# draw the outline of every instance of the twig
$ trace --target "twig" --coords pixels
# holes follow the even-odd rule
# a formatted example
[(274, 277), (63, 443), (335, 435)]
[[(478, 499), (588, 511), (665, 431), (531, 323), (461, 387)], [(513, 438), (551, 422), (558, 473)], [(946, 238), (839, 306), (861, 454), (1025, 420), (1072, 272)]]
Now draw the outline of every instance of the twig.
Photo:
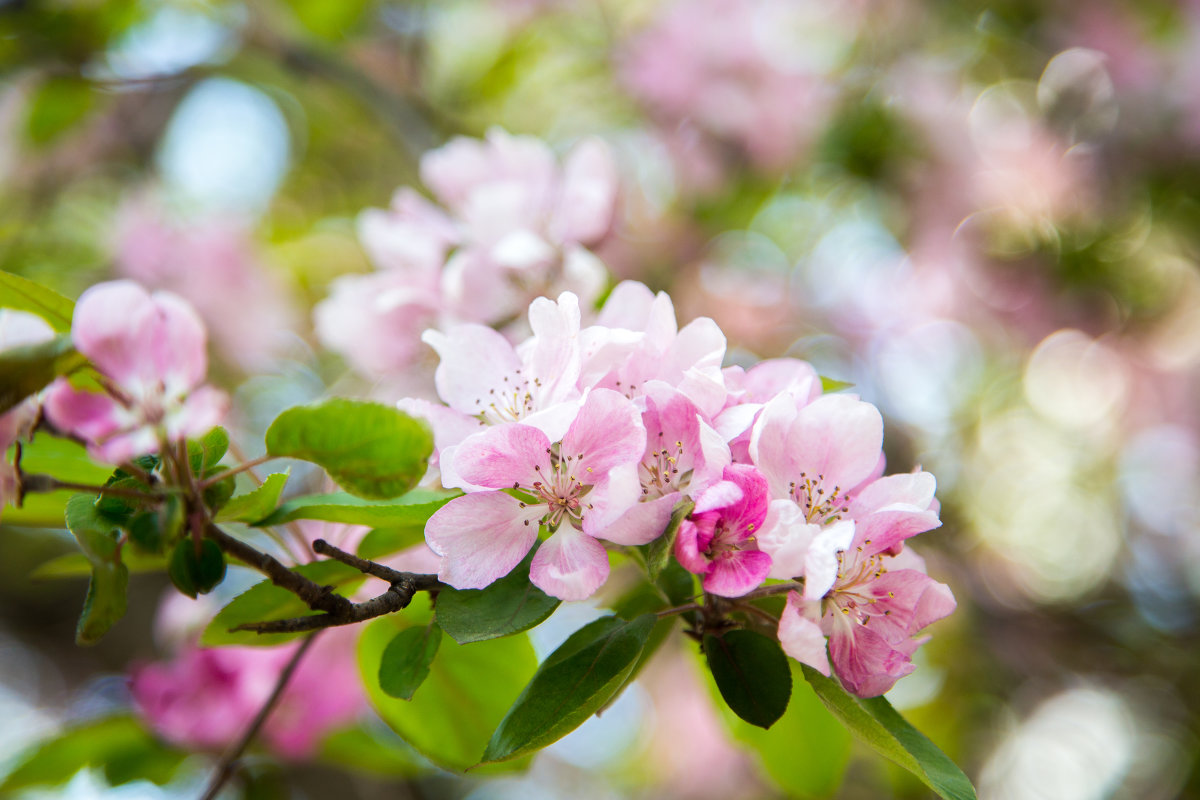
[(201, 491), (225, 479), (236, 475), (260, 465), (276, 457), (265, 455), (249, 461), (248, 461), (217, 474), (211, 476), (199, 482), (198, 487)]
[(213, 800), (234, 773), (236, 764), (246, 749), (257, 734), (276, 705), (301, 660), (315, 640), (319, 631), (306, 637), (280, 673), (272, 692), (240, 739), (229, 748), (222, 756), (202, 800)]
[(694, 611), (702, 610), (702, 606), (696, 603), (690, 603), (688, 604), (666, 609), (656, 612), (657, 617), (662, 617)]
[(227, 534), (215, 525), (209, 523), (205, 529), (205, 535), (218, 544), (222, 551), (232, 555), (266, 575), (274, 584), (294, 593), (312, 609), (339, 616), (348, 614), (353, 604), (346, 598), (332, 592), (332, 587), (322, 586), (289, 569), (273, 557)]
[(743, 601), (752, 600), (784, 593), (794, 590), (801, 591), (804, 587), (804, 582), (801, 580), (761, 587), (747, 594), (742, 596), (738, 599)]
[(167, 496), (166, 492), (152, 491), (144, 491), (122, 487), (110, 486), (103, 486), (66, 481), (62, 481), (49, 475), (37, 474), (24, 474), (22, 478), (22, 486), (25, 493), (51, 492), (65, 489), (91, 493), (101, 494), (147, 500), (159, 500)]
[(348, 565), (368, 575), (393, 583), (404, 580), (412, 575), (412, 573), (405, 573), (384, 565), (355, 556), (332, 545), (323, 539), (316, 539), (312, 545), (314, 552), (332, 558)]

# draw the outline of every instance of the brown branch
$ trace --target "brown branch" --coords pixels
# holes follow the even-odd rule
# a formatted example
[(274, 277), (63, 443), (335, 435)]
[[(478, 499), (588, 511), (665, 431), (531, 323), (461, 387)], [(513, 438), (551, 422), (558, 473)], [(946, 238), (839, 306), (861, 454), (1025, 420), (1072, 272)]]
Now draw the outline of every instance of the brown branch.
[(403, 580), (413, 574), (399, 571), (378, 563), (355, 556), (332, 545), (323, 539), (318, 539), (313, 542), (312, 548), (317, 554), (325, 555), (348, 565), (368, 575), (393, 583)]
[(274, 584), (294, 593), (312, 609), (339, 616), (346, 615), (354, 604), (346, 598), (334, 593), (331, 587), (320, 585), (298, 573), (289, 569), (273, 557), (227, 534), (214, 524), (208, 523), (205, 529), (206, 536), (217, 543), (224, 553), (232, 555), (266, 575)]
[(304, 639), (281, 672), (272, 692), (240, 739), (229, 748), (222, 756), (202, 800), (214, 800), (224, 785), (234, 773), (237, 762), (256, 735), (280, 699), (285, 688), (306, 652), (315, 640), (317, 633), (313, 633)]

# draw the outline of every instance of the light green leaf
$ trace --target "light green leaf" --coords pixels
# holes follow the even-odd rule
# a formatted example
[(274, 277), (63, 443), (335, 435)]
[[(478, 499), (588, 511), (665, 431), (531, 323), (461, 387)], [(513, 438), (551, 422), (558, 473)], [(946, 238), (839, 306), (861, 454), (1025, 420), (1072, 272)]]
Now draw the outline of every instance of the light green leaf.
[(622, 686), (635, 665), (657, 621), (655, 614), (645, 614), (631, 621), (612, 616), (599, 619), (581, 628), (543, 662), (536, 674), (504, 718), (488, 743), (481, 763), (507, 760), (531, 753), (556, 741), (579, 726), (606, 703)]
[(420, 593), (406, 611), (380, 618), (366, 625), (359, 643), (359, 668), (372, 705), (393, 730), (435, 764), (451, 770), (464, 770), (477, 763), (491, 732), (535, 672), (537, 661), (527, 636), (515, 636), (462, 645), (444, 639), (426, 680), (410, 702), (388, 696), (379, 685), (379, 667), (384, 649), (401, 630), (425, 627), (431, 615), (428, 596)]
[(0, 271), (0, 308), (6, 308), (29, 312), (41, 317), (58, 333), (70, 333), (74, 307), (73, 301), (53, 290), (10, 272)]
[(803, 666), (804, 676), (828, 709), (859, 739), (890, 760), (912, 773), (945, 800), (977, 800), (975, 791), (970, 781), (954, 763), (926, 737), (905, 720), (884, 697), (862, 699), (847, 693), (836, 680), (826, 677), (810, 667)]
[(368, 560), (377, 560), (383, 557), (389, 556), (425, 541), (424, 536), (424, 523), (394, 527), (376, 528), (367, 533), (357, 547), (357, 555)]
[(268, 516), (275, 510), (288, 479), (288, 471), (268, 475), (262, 485), (249, 492), (234, 496), (218, 513), (215, 519), (217, 523), (230, 522), (254, 522)]
[(115, 716), (85, 723), (69, 729), (52, 739), (36, 744), (19, 757), (13, 769), (0, 786), (0, 792), (8, 793), (35, 786), (55, 786), (64, 783), (83, 768), (117, 765), (122, 768), (106, 773), (113, 786), (137, 778), (149, 780), (159, 785), (168, 783), (187, 754), (166, 746), (145, 730), (139, 722), (128, 716)]
[(97, 495), (76, 494), (67, 503), (65, 513), (66, 526), (71, 531), (85, 556), (94, 565), (114, 562), (117, 551), (118, 523), (100, 512), (97, 506)]
[(372, 500), (360, 498), (343, 492), (328, 494), (304, 496), (287, 501), (267, 517), (254, 523), (258, 526), (273, 526), (299, 519), (321, 520), (382, 528), (421, 526), (442, 506), (461, 493), (418, 489), (391, 500)]
[[(208, 647), (234, 645), (274, 646), (302, 635), (296, 633), (260, 634), (250, 631), (230, 631), (240, 624), (308, 616), (319, 613), (312, 610), (293, 593), (264, 580), (236, 597), (218, 613), (202, 634), (200, 644)], [(327, 560), (301, 565), (293, 570), (321, 585), (330, 585), (349, 593), (365, 579), (361, 572), (340, 562)]]
[(432, 434), (426, 424), (392, 407), (370, 402), (334, 398), (316, 404), (289, 409), (276, 418), (266, 433), (267, 453), (273, 456), (298, 458), (318, 464), (345, 490), (359, 497), (381, 499), (397, 497), (411, 490), (425, 473), (433, 445)]
[(382, 654), (378, 677), (381, 689), (390, 696), (409, 701), (428, 675), (442, 638), (442, 631), (435, 622), (422, 628), (411, 627), (399, 632), (389, 643)]
[(823, 376), (820, 379), (823, 393), (831, 393), (845, 390), (854, 387), (854, 383), (839, 380)]
[[(49, 560), (36, 567), (29, 575), (32, 580), (56, 579), (85, 577), (91, 574), (92, 566), (83, 553), (69, 553)], [(167, 560), (162, 554), (146, 555), (126, 548), (122, 553), (122, 562), (128, 569), (131, 574), (151, 573), (166, 570)]]
[(418, 753), (392, 731), (377, 723), (370, 728), (361, 725), (336, 731), (324, 738), (319, 751), (319, 759), (342, 770), (349, 769), (386, 777), (409, 778), (431, 771), (431, 767)]
[(218, 426), (211, 430), (198, 440), (188, 440), (187, 446), (190, 465), (194, 474), (203, 475), (218, 464), (228, 450), (230, 442), (228, 435), (224, 428)]
[(529, 581), (529, 570), (535, 550), (531, 551), (520, 564), (507, 575), (482, 589), (470, 590), (443, 589), (438, 596), (436, 611), (437, 619), (443, 630), (460, 644), (507, 636), (533, 628), (549, 617), (560, 604), (559, 599), (548, 596)]
[(91, 83), (77, 76), (62, 75), (48, 78), (37, 87), (29, 107), (26, 122), (26, 130), (31, 141), (38, 145), (48, 144), (83, 120), (92, 109), (96, 96)]

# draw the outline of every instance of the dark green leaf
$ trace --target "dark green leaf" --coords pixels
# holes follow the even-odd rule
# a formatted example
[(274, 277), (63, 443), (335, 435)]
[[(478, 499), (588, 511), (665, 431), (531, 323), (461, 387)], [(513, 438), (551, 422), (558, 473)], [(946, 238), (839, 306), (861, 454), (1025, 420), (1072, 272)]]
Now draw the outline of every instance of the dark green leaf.
[(8, 272), (0, 271), (0, 307), (28, 312), (41, 317), (58, 333), (70, 333), (74, 306), (73, 301), (53, 290), (22, 277)]
[[(205, 488), (202, 495), (205, 505), (214, 512), (218, 512), (232, 499), (236, 486), (235, 476), (227, 476)], [(201, 474), (203, 478), (207, 479), (226, 471), (223, 467), (213, 467)]]
[(304, 496), (287, 501), (269, 516), (254, 523), (259, 526), (273, 526), (299, 519), (321, 520), (383, 528), (423, 526), (432, 513), (461, 493), (418, 489), (392, 500), (369, 500), (342, 493)]
[(164, 539), (160, 516), (157, 512), (150, 511), (141, 513), (133, 517), (126, 527), (129, 534), (129, 540), (139, 551), (150, 554), (161, 553), (163, 549)]
[(371, 560), (377, 560), (382, 557), (389, 556), (425, 541), (424, 536), (424, 524), (372, 529), (358, 545), (357, 553), (360, 557)]
[(422, 627), (411, 627), (397, 633), (384, 650), (379, 667), (378, 681), (381, 689), (390, 696), (409, 701), (427, 677), (441, 641), (441, 630), (436, 623)]
[(39, 391), (59, 376), (84, 364), (86, 360), (74, 350), (69, 335), (62, 334), (44, 342), (6, 349), (0, 352), (0, 413), (7, 411), (23, 400)]
[(679, 528), (682, 522), (691, 512), (695, 505), (693, 501), (685, 499), (679, 502), (674, 509), (667, 527), (662, 535), (643, 547), (647, 570), (652, 580), (657, 580), (661, 572), (669, 563)]
[(85, 723), (65, 731), (55, 738), (36, 745), (20, 757), (0, 788), (0, 792), (8, 793), (35, 786), (53, 786), (63, 784), (81, 769), (117, 762), (118, 768), (112, 778), (121, 783), (132, 778), (145, 778), (161, 785), (170, 780), (186, 754), (163, 745), (135, 720), (125, 716), (116, 716)]
[(946, 755), (899, 714), (884, 697), (862, 699), (847, 693), (836, 680), (827, 677), (808, 666), (803, 666), (804, 676), (830, 711), (859, 739), (884, 756), (915, 775), (945, 800), (976, 800), (976, 793), (970, 781)]
[(421, 593), (404, 612), (379, 618), (365, 626), (359, 645), (359, 661), (362, 678), (372, 705), (393, 730), (432, 762), (447, 769), (464, 770), (477, 763), (492, 730), (532, 676), (536, 668), (536, 658), (527, 636), (515, 636), (463, 645), (444, 639), (426, 680), (411, 701), (398, 700), (385, 694), (377, 681), (383, 650), (400, 630), (425, 627), (431, 617), (428, 596)]
[[(238, 596), (221, 610), (202, 634), (200, 642), (202, 646), (244, 645), (273, 646), (293, 639), (300, 634), (259, 634), (248, 631), (231, 632), (231, 628), (247, 623), (307, 616), (316, 613), (293, 593), (264, 580)], [(329, 560), (315, 562), (296, 567), (295, 571), (321, 585), (330, 585), (348, 592), (359, 585), (364, 578), (360, 571), (336, 561)]]
[(533, 628), (551, 615), (561, 601), (547, 595), (529, 581), (529, 569), (535, 552), (531, 551), (520, 564), (507, 575), (483, 589), (469, 590), (443, 589), (438, 596), (436, 611), (437, 620), (444, 631), (460, 644), (506, 636)]
[(274, 511), (288, 479), (288, 472), (270, 474), (258, 488), (244, 494), (235, 496), (225, 504), (215, 518), (217, 522), (253, 522), (264, 518)]
[(168, 566), (168, 574), (175, 586), (183, 593), (194, 598), (199, 594), (206, 594), (222, 582), (226, 573), (226, 564), (223, 552), (215, 542), (209, 539), (202, 540), (198, 552), (194, 541), (186, 536), (176, 544)]
[(792, 680), (787, 658), (777, 641), (751, 630), (730, 630), (720, 636), (706, 635), (703, 642), (707, 663), (722, 696), (730, 708), (745, 721), (765, 729), (771, 727), (786, 711), (792, 690)]
[(792, 696), (785, 714), (768, 731), (741, 720), (719, 699), (715, 682), (709, 681), (710, 689), (728, 728), (736, 739), (752, 748), (758, 755), (767, 773), (784, 791), (786, 796), (822, 798), (835, 796), (840, 786), (851, 756), (853, 737), (825, 707), (804, 679), (799, 662), (789, 659), (793, 680)]
[(607, 702), (612, 695), (624, 685), (657, 622), (655, 615), (647, 614), (630, 621), (613, 616), (601, 618), (581, 628), (543, 662), (536, 674), (509, 711), (489, 741), (480, 763), (508, 760), (543, 748), (575, 729)]
[(230, 441), (227, 433), (223, 428), (218, 426), (211, 430), (198, 440), (188, 440), (187, 446), (190, 465), (193, 473), (197, 475), (203, 475), (216, 466), (228, 451)]
[(106, 562), (94, 565), (83, 607), (77, 626), (76, 635), (76, 644), (85, 645), (96, 643), (126, 613), (129, 570), (125, 565), (117, 562)]
[(432, 434), (424, 422), (413, 418), (396, 409), (376, 403), (335, 398), (313, 405), (296, 407), (283, 412), (272, 424), (266, 434), (267, 451), (271, 456), (297, 458), (319, 464), (346, 491), (363, 498), (382, 499), (397, 497), (411, 490), (424, 474), (433, 446)]

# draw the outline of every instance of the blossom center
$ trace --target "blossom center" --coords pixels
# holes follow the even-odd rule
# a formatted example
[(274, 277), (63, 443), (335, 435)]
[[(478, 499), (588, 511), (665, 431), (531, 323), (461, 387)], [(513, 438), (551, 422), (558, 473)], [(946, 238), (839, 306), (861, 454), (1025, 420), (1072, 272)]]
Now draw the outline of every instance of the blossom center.
[(840, 486), (834, 486), (831, 492), (827, 492), (823, 486), (824, 476), (819, 474), (814, 480), (802, 471), (799, 481), (794, 481), (789, 484), (791, 497), (803, 509), (807, 523), (823, 525), (831, 524), (841, 519), (849, 510), (850, 497), (848, 493), (843, 493)]
[(539, 378), (530, 379), (523, 376), (519, 367), (513, 376), (504, 376), (501, 385), (488, 390), (488, 396), (475, 399), (476, 414), (484, 423), (495, 424), (519, 421), (538, 409), (534, 394), (542, 386)]
[[(593, 506), (582, 499), (592, 490), (591, 484), (582, 482), (576, 475), (576, 471), (589, 469), (582, 465), (583, 454), (562, 456), (547, 447), (551, 463), (549, 474), (539, 465), (534, 466), (541, 479), (532, 482), (531, 491), (538, 499), (538, 504), (546, 506), (547, 510), (539, 522), (552, 530), (558, 527), (564, 520), (573, 526), (581, 529), (583, 514)], [(527, 504), (522, 502), (520, 507), (524, 508)]]
[(648, 450), (639, 467), (639, 477), (642, 488), (642, 494), (648, 499), (655, 499), (686, 488), (690, 482), (691, 470), (680, 474), (679, 464), (684, 454), (684, 446), (681, 440), (674, 441), (674, 447), (666, 446), (665, 434), (659, 431), (657, 447)]

